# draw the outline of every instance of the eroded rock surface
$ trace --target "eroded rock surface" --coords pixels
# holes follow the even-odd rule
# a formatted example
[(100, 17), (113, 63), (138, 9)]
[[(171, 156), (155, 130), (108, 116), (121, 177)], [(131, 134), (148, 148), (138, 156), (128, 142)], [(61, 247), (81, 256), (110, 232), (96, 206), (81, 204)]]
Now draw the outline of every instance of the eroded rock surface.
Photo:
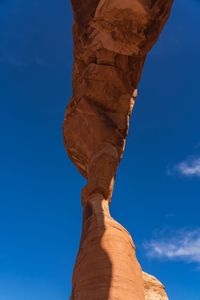
[[(82, 192), (82, 202), (84, 214), (82, 239), (74, 273), (72, 300), (99, 300), (115, 299), (122, 300), (144, 300), (144, 287), (140, 284), (143, 282), (141, 269), (135, 257), (135, 251), (130, 240), (126, 243), (128, 236), (127, 231), (119, 229), (119, 224), (102, 212), (100, 220), (95, 214), (93, 200), (100, 194), (100, 204), (103, 199), (109, 203), (111, 199), (117, 169), (123, 154), (129, 126), (130, 117), (137, 95), (137, 89), (146, 55), (155, 43), (169, 16), (173, 0), (71, 0), (74, 13), (74, 24), (73, 28), (74, 44), (73, 85), (73, 93), (65, 115), (63, 130), (65, 147), (70, 158), (83, 176), (87, 179), (87, 183)], [(104, 253), (107, 258), (105, 265), (98, 253)], [(109, 288), (106, 282), (108, 276), (111, 276)], [(130, 281), (125, 273), (130, 274)]]
[(134, 105), (137, 94), (137, 88), (141, 75), (143, 65), (147, 54), (157, 39), (169, 15), (173, 0), (91, 0), (71, 0), (74, 12), (74, 55), (73, 78), (73, 95), (66, 111), (64, 126), (64, 142), (69, 156), (81, 173), (87, 178), (88, 182), (83, 194), (83, 201), (87, 201), (87, 197), (95, 192), (103, 194), (105, 199), (111, 198), (115, 175), (124, 150), (126, 136), (128, 131), (130, 115)]
[(148, 274), (144, 272), (143, 271), (143, 275), (145, 290), (145, 300), (169, 300), (166, 293), (165, 288), (162, 283), (153, 276)]
[(141, 268), (137, 260), (135, 253), (135, 247), (132, 239), (129, 233), (117, 222), (110, 216), (109, 210), (108, 201), (102, 198), (102, 195), (96, 193), (84, 207), (84, 216), (83, 231), (81, 241), (80, 250), (77, 258), (73, 276), (73, 289), (71, 299), (80, 300), (86, 299), (89, 300), (94, 300), (121, 299), (126, 300), (131, 299), (144, 300), (144, 288)]

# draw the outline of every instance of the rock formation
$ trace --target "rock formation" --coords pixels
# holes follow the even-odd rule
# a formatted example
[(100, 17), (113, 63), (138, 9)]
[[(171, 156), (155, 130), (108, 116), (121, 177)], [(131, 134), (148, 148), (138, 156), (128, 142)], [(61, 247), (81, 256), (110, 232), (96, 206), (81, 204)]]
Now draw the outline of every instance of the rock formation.
[(143, 273), (144, 284), (145, 290), (145, 300), (168, 300), (168, 298), (164, 287), (161, 282), (156, 279), (155, 277), (148, 274), (144, 272)]
[(74, 42), (73, 93), (65, 115), (63, 130), (65, 147), (70, 158), (83, 176), (87, 179), (87, 184), (82, 191), (83, 223), (82, 237), (73, 277), (73, 286), (71, 300), (115, 300), (144, 300), (144, 283), (141, 269), (135, 255), (135, 249), (132, 239), (126, 230), (109, 215), (109, 208), (117, 169), (124, 151), (130, 116), (137, 96), (137, 89), (146, 55), (156, 41), (169, 16), (173, 0), (71, 0), (74, 13), (74, 24), (73, 28)]

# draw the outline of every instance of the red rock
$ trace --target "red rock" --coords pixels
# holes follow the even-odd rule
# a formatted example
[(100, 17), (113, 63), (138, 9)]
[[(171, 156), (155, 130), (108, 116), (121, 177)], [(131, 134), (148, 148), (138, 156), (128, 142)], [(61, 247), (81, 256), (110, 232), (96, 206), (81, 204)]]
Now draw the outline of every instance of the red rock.
[[(82, 192), (82, 203), (84, 212), (83, 231), (81, 243), (74, 274), (72, 300), (117, 299), (144, 300), (144, 289), (141, 269), (135, 256), (135, 251), (129, 235), (119, 224), (103, 213), (95, 215), (95, 208), (107, 201), (107, 206), (111, 199), (116, 173), (125, 148), (125, 142), (128, 131), (130, 117), (137, 95), (137, 88), (141, 75), (144, 62), (147, 54), (156, 41), (169, 16), (173, 0), (72, 0), (74, 15), (74, 25), (73, 29), (74, 41), (73, 90), (73, 94), (66, 112), (63, 128), (65, 147), (70, 158), (83, 176), (87, 179), (87, 184)], [(99, 196), (99, 205), (96, 200)]]
[(168, 300), (167, 294), (166, 293), (165, 288), (162, 283), (153, 276), (150, 275), (144, 272), (143, 271), (143, 275), (145, 290), (145, 300)]
[(141, 268), (135, 256), (135, 247), (131, 237), (129, 234), (119, 223), (112, 219), (109, 213), (108, 201), (104, 200), (100, 194), (95, 194), (90, 200), (84, 208), (84, 215), (83, 232), (79, 252), (74, 270), (73, 281), (73, 288), (71, 300), (80, 300), (84, 299), (91, 300), (122, 299), (133, 299), (144, 300), (144, 288)]

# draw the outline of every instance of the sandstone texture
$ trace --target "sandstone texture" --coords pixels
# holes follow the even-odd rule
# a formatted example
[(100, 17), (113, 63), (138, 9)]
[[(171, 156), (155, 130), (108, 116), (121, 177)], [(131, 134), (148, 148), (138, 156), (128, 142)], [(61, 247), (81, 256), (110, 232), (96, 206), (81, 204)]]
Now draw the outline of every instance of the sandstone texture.
[(132, 239), (124, 228), (110, 217), (108, 208), (112, 195), (116, 173), (125, 148), (126, 137), (128, 132), (130, 117), (137, 95), (137, 90), (143, 67), (147, 54), (158, 38), (169, 16), (173, 0), (71, 0), (74, 16), (73, 34), (74, 38), (74, 57), (72, 85), (72, 97), (67, 108), (63, 127), (64, 145), (70, 158), (79, 171), (87, 179), (87, 185), (82, 189), (83, 226), (81, 242), (73, 277), (73, 286), (71, 300), (145, 300), (144, 285), (142, 271), (135, 255), (135, 249)]
[(169, 300), (166, 293), (165, 289), (162, 283), (153, 276), (150, 275), (144, 272), (143, 271), (143, 275), (145, 290), (145, 300)]
[(137, 260), (135, 253), (135, 247), (132, 239), (129, 233), (117, 222), (110, 216), (108, 203), (100, 194), (96, 194), (88, 203), (84, 208), (84, 218), (83, 231), (79, 253), (77, 258), (73, 276), (73, 288), (71, 300), (80, 300), (85, 299), (90, 300), (123, 299), (133, 299), (144, 300), (144, 287), (141, 268)]
[(73, 29), (74, 37), (73, 93), (65, 115), (64, 128), (64, 143), (69, 156), (80, 172), (89, 181), (83, 192), (83, 201), (87, 201), (88, 196), (97, 192), (104, 195), (104, 199), (111, 199), (115, 175), (125, 147), (125, 141), (128, 131), (130, 115), (135, 103), (137, 92), (137, 88), (141, 75), (144, 62), (147, 54), (157, 39), (169, 15), (173, 0), (71, 0), (74, 12), (74, 25)]

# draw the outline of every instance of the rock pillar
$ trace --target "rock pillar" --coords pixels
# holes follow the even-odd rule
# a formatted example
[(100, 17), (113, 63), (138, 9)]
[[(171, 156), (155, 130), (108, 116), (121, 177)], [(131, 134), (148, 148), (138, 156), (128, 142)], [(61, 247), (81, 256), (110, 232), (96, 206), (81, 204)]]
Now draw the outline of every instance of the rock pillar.
[(63, 130), (65, 147), (70, 158), (79, 171), (88, 181), (82, 192), (83, 222), (82, 238), (73, 276), (73, 287), (71, 300), (144, 300), (144, 285), (142, 272), (135, 255), (135, 247), (129, 234), (121, 225), (112, 219), (109, 213), (109, 209), (116, 173), (125, 148), (125, 143), (128, 130), (130, 117), (137, 95), (137, 88), (142, 72), (142, 68), (148, 51), (152, 48), (169, 16), (173, 0), (71, 0), (74, 14), (73, 34), (74, 38), (73, 93), (65, 115)]
[(73, 288), (71, 300), (80, 300), (84, 299), (91, 300), (124, 299), (133, 299), (144, 300), (144, 288), (141, 268), (135, 256), (135, 247), (131, 237), (127, 231), (117, 222), (110, 216), (108, 202), (99, 194), (94, 194), (83, 207), (83, 229), (79, 252), (77, 258), (73, 276)]

